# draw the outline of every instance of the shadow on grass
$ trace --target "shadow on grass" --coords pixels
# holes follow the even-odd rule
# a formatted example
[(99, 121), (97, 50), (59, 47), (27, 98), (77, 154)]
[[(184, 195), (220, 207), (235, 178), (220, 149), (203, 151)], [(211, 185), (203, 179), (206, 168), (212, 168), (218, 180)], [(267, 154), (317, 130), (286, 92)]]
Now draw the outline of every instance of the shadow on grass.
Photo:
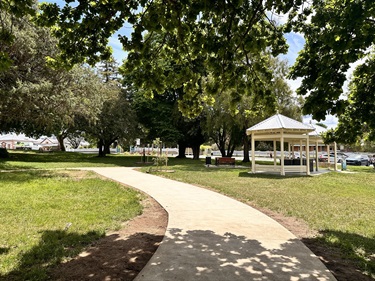
[(0, 247), (0, 255), (5, 254), (7, 254), (9, 252), (9, 248)]
[[(323, 262), (334, 274), (338, 280), (346, 280), (367, 281), (374, 280), (375, 274), (375, 238), (369, 238), (356, 234), (331, 230), (320, 231), (321, 236), (313, 238), (303, 238), (302, 242), (314, 252), (318, 256), (322, 257), (321, 259)], [(369, 277), (361, 272), (366, 272), (373, 277)]]
[(49, 267), (59, 264), (66, 257), (73, 257), (79, 253), (84, 247), (103, 236), (101, 233), (93, 231), (82, 235), (75, 233), (69, 233), (65, 231), (57, 230), (54, 231), (48, 230), (43, 232), (38, 245), (35, 246), (27, 252), (21, 254), (19, 258), (19, 264), (17, 268), (9, 273), (10, 274), (0, 276), (0, 280), (10, 280), (14, 281), (29, 280), (48, 280), (48, 271)]
[(283, 180), (291, 178), (296, 178), (307, 177), (311, 177), (303, 174), (288, 174), (284, 176), (279, 175), (281, 174), (261, 173), (257, 173), (253, 174), (253, 173), (246, 171), (248, 172), (239, 172), (239, 177), (253, 178), (268, 179)]
[(369, 173), (375, 173), (375, 169), (372, 165), (370, 166), (347, 166), (346, 171), (350, 172), (354, 172)]
[(17, 170), (15, 171), (11, 170), (13, 171), (4, 172), (0, 173), (0, 180), (1, 184), (12, 183), (19, 183), (28, 182), (32, 180), (44, 178), (54, 178), (57, 176), (56, 175), (49, 171), (33, 170), (29, 170), (25, 171)]
[[(10, 157), (6, 159), (0, 159), (0, 169), (5, 170), (31, 169), (35, 168), (32, 163), (46, 163), (47, 165), (50, 163), (55, 163), (63, 168), (70, 167), (74, 167), (96, 166), (100, 165), (107, 166), (114, 166), (133, 167), (147, 165), (140, 161), (142, 157), (138, 156), (110, 155), (103, 157), (99, 157), (95, 154), (88, 154), (68, 152), (52, 152), (48, 153), (28, 152), (18, 152), (10, 151)], [(14, 162), (22, 163), (22, 166), (11, 164)]]
[[(89, 232), (83, 235), (58, 230), (54, 231), (44, 231), (38, 245), (37, 245), (27, 252), (22, 254), (19, 265), (16, 269), (6, 275), (0, 276), (0, 280), (14, 281), (29, 280), (132, 280), (145, 265), (152, 256), (163, 236), (153, 235), (145, 233), (140, 233), (130, 236), (125, 239), (119, 239), (119, 235), (116, 234), (104, 237), (92, 245), (92, 242), (104, 236), (97, 232)], [(154, 241), (154, 248), (144, 251), (142, 241), (150, 241)], [(91, 246), (80, 256), (67, 262), (61, 263), (67, 258), (72, 258), (77, 256), (86, 247), (91, 244)]]
[(137, 233), (125, 238), (120, 238), (118, 234), (107, 236), (94, 245), (90, 247), (81, 255), (77, 258), (66, 263), (61, 264), (51, 271), (51, 276), (52, 280), (68, 281), (75, 280), (95, 280), (99, 281), (104, 280), (133, 280), (148, 262), (158, 247), (164, 235), (155, 235), (147, 233)]

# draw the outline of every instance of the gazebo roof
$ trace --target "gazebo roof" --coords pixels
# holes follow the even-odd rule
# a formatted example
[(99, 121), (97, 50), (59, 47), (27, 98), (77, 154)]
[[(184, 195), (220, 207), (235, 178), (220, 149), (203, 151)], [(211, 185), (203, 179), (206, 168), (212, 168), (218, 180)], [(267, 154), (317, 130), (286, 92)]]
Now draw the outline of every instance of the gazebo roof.
[(266, 132), (278, 132), (282, 131), (287, 132), (293, 132), (306, 133), (311, 132), (315, 130), (315, 128), (311, 126), (295, 120), (280, 114), (276, 114), (246, 130), (246, 131), (249, 136), (252, 132), (259, 132), (257, 133)]
[(314, 131), (310, 132), (309, 135), (312, 136), (318, 136), (320, 137), (322, 133), (326, 132), (327, 130), (327, 129), (319, 125), (315, 124), (311, 124), (311, 125), (314, 129)]

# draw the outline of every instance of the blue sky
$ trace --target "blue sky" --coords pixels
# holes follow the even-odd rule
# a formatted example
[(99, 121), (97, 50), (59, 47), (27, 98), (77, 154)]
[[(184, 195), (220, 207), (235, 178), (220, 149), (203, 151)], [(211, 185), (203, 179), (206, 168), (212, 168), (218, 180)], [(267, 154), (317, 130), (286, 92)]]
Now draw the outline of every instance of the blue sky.
[[(294, 33), (289, 33), (284, 35), (289, 45), (288, 53), (280, 57), (287, 60), (289, 65), (293, 65), (297, 57), (299, 52), (303, 47), (305, 42), (304, 38), (302, 34)], [(113, 50), (113, 54), (116, 60), (121, 64), (123, 59), (126, 57), (126, 53), (123, 51), (122, 46), (118, 38), (119, 34), (123, 36), (129, 36), (132, 30), (130, 25), (126, 25), (118, 31), (109, 39), (109, 44)], [(337, 118), (333, 116), (327, 115), (326, 120), (321, 122), (325, 124), (330, 128), (334, 128), (337, 124)], [(294, 92), (298, 87), (300, 83), (301, 79), (287, 81)], [(57, 3), (58, 5), (62, 5), (66, 2), (62, 0), (46, 0), (39, 2), (44, 2)], [(309, 116), (304, 116), (303, 121), (305, 123), (309, 123), (312, 118)], [(284, 20), (281, 16), (278, 20), (282, 21)], [(313, 120), (312, 123), (317, 122)]]

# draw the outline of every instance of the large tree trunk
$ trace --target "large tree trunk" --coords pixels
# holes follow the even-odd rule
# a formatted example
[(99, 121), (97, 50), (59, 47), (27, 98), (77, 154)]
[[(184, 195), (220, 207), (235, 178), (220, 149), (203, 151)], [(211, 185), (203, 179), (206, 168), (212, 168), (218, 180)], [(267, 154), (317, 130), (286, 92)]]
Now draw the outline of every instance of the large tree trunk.
[(200, 145), (194, 145), (192, 146), (193, 154), (193, 159), (195, 160), (199, 160), (200, 152)]
[(220, 147), (219, 150), (222, 156), (222, 157), (226, 157), (226, 154), (225, 147)]
[(186, 147), (187, 147), (185, 143), (178, 143), (179, 148), (178, 149), (178, 155), (175, 157), (178, 158), (185, 159), (186, 157), (185, 150), (186, 152)]
[(59, 143), (60, 148), (60, 152), (61, 151), (65, 152), (66, 150), (64, 144), (64, 140), (65, 136), (62, 134), (61, 134), (57, 136), (57, 139)]
[(108, 154), (110, 154), (110, 147), (111, 143), (104, 143), (104, 153), (105, 155), (104, 156)]
[(243, 149), (244, 157), (242, 162), (246, 163), (250, 162), (249, 152), (250, 146), (249, 141), (247, 137), (247, 135), (244, 139), (243, 144)]
[(103, 150), (103, 140), (101, 139), (99, 139), (98, 143), (99, 155), (97, 156), (101, 157), (105, 157), (105, 154)]

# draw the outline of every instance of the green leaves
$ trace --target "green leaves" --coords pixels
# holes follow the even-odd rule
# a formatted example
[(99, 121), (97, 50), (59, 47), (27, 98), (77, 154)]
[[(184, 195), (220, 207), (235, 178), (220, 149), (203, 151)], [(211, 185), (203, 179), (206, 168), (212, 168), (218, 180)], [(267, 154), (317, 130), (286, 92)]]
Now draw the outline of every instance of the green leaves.
[[(375, 39), (375, 25), (373, 19), (375, 15), (375, 5), (374, 1), (355, 1), (315, 0), (310, 9), (315, 12), (311, 15), (311, 20), (306, 22), (304, 17), (297, 19), (294, 23), (294, 27), (296, 31), (303, 32), (305, 36), (306, 42), (304, 49), (300, 54), (295, 65), (292, 67), (291, 78), (303, 77), (302, 84), (297, 93), (306, 97), (306, 103), (303, 112), (313, 114), (314, 118), (319, 120), (324, 119), (327, 113), (334, 114), (342, 114), (345, 107), (345, 100), (342, 100), (343, 86), (346, 79), (346, 74), (351, 64), (364, 57), (368, 50), (374, 45)], [(309, 10), (303, 13), (309, 13)]]
[(339, 118), (339, 125), (336, 131), (337, 137), (343, 142), (351, 144), (356, 142), (358, 138), (362, 136), (366, 139), (371, 141), (375, 141), (375, 94), (374, 96), (375, 88), (375, 56), (371, 55), (363, 64), (357, 67), (353, 74), (353, 78), (349, 86), (349, 92), (345, 109), (343, 114)]
[[(262, 54), (267, 50), (275, 56), (288, 50), (283, 34), (284, 28), (277, 25), (266, 16), (268, 11), (285, 12), (298, 7), (301, 1), (258, 1), (192, 0), (176, 1), (146, 0), (132, 1), (102, 1), (93, 3), (86, 1), (77, 1), (77, 6), (67, 5), (57, 11), (53, 5), (47, 4), (42, 7), (42, 13), (39, 17), (39, 22), (49, 25), (54, 22), (58, 27), (54, 33), (61, 39), (59, 45), (64, 51), (63, 58), (72, 63), (80, 62), (86, 60), (91, 64), (109, 53), (105, 48), (108, 37), (121, 27), (126, 21), (134, 26), (131, 38), (120, 38), (124, 48), (129, 54), (124, 70), (127, 73), (133, 73), (134, 83), (148, 92), (155, 91), (162, 94), (167, 88), (177, 89), (182, 87), (184, 91), (184, 100), (187, 104), (180, 107), (187, 115), (199, 114), (202, 108), (202, 103), (209, 97), (202, 87), (202, 81), (209, 73), (221, 86), (211, 88), (210, 94), (214, 95), (237, 84), (240, 92), (256, 93), (255, 88), (264, 93), (264, 84), (267, 80), (267, 70), (259, 64)], [(218, 89), (214, 94), (211, 89)]]

